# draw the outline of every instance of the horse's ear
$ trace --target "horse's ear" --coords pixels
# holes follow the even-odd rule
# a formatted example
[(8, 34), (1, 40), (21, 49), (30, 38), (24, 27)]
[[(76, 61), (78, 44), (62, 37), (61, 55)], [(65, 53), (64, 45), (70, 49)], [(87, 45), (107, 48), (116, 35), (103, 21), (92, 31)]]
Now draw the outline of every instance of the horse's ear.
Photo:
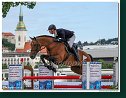
[(34, 40), (36, 40), (36, 37), (34, 37)]
[(32, 40), (34, 39), (32, 37), (28, 37)]

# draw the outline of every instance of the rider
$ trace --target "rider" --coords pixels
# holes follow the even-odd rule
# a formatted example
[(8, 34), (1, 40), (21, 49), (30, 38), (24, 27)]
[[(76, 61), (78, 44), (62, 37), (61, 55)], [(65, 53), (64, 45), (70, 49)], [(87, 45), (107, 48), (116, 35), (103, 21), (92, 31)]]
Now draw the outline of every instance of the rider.
[(57, 29), (55, 25), (53, 24), (51, 24), (48, 28), (48, 30), (50, 34), (54, 34), (54, 35), (56, 39), (61, 38), (61, 41), (67, 41), (71, 49), (76, 57), (77, 61), (79, 61), (79, 57), (77, 52), (75, 48), (74, 46), (73, 48), (74, 39), (75, 41), (75, 36), (74, 32), (69, 30), (64, 29), (60, 28), (62, 29)]

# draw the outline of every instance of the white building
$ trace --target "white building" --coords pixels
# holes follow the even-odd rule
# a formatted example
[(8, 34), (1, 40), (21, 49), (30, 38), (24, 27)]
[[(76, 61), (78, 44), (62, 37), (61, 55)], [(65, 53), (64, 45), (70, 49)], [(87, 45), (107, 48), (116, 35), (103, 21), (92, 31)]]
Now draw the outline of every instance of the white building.
[(7, 41), (14, 44), (15, 44), (15, 35), (10, 32), (2, 32), (2, 38), (9, 40)]
[[(12, 56), (12, 52), (10, 56), (5, 56), (7, 57), (3, 56), (2, 59), (2, 64), (6, 64), (8, 66), (10, 64), (22, 64), (22, 58), (23, 60), (23, 65), (32, 65), (33, 69), (34, 67), (37, 63), (38, 62), (40, 62), (40, 55), (37, 55), (35, 59), (31, 59), (29, 56), (29, 53), (26, 53), (22, 54), (22, 57), (21, 54), (17, 53), (15, 54), (14, 52)], [(7, 53), (5, 54), (4, 52), (4, 55), (7, 55)], [(9, 54), (9, 53), (8, 52), (8, 54)]]
[(20, 9), (19, 22), (18, 23), (15, 31), (16, 35), (15, 34), (16, 44), (15, 42), (16, 46), (16, 49), (24, 49), (24, 47), (26, 40), (26, 35), (27, 31), (25, 25), (23, 21), (23, 15), (22, 10), (20, 5)]

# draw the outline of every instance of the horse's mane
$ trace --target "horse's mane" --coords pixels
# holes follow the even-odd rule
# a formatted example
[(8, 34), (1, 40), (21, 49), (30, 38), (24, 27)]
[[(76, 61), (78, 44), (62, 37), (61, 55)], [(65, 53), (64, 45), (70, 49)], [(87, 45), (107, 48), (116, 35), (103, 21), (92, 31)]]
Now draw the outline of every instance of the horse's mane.
[(39, 35), (41, 36), (36, 36), (36, 38), (45, 37), (55, 38), (53, 36), (45, 35)]

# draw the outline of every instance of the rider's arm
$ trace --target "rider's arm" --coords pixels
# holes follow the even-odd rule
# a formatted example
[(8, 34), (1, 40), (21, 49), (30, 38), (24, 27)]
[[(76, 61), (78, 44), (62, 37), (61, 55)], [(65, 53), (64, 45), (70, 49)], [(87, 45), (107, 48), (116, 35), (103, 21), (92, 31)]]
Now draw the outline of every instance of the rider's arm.
[(66, 40), (65, 36), (65, 32), (62, 28), (61, 32), (60, 32), (63, 40)]
[(57, 29), (57, 33), (59, 33), (57, 35), (59, 36), (56, 36), (56, 40), (57, 39), (60, 41), (64, 41), (65, 43), (66, 39), (65, 37), (65, 33), (64, 29)]

